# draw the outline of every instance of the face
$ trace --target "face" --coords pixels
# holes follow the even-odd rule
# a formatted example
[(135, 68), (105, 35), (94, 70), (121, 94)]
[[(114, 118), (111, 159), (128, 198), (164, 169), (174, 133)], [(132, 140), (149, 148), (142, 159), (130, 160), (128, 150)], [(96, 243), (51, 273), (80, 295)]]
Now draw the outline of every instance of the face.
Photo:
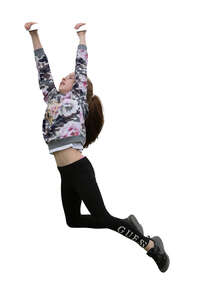
[(72, 73), (68, 73), (70, 74), (65, 77), (63, 77), (61, 82), (59, 86), (59, 91), (60, 93), (65, 95), (65, 94), (71, 90), (73, 85), (75, 81), (75, 74), (73, 71)]

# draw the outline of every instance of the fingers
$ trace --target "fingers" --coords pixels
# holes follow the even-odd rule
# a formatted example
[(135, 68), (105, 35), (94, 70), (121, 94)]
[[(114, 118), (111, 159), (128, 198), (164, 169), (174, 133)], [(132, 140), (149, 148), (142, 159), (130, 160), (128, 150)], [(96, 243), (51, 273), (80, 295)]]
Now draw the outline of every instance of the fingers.
[(26, 30), (29, 30), (33, 24), (36, 24), (36, 22), (27, 22), (27, 24), (26, 22), (24, 26)]
[(81, 28), (79, 27), (86, 24), (87, 23), (77, 23), (74, 28), (77, 29)]

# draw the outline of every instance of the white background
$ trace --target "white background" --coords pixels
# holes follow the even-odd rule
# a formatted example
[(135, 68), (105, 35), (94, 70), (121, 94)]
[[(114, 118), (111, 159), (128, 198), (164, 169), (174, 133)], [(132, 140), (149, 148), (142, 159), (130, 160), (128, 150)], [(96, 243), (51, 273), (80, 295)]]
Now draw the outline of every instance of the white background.
[[(0, 296), (1, 300), (14, 299), (26, 300), (45, 299), (95, 300), (108, 299), (196, 299), (197, 256), (198, 246), (197, 240), (198, 158), (197, 126), (198, 122), (197, 86), (198, 78), (198, 44), (197, 40), (198, 22), (198, 12), (197, 1), (89, 1), (5, 1), (1, 8), (1, 158), (0, 245)], [(76, 23), (87, 22), (88, 74), (93, 83), (95, 94), (99, 96), (103, 104), (105, 121), (103, 129), (96, 142), (83, 152), (90, 160), (94, 168), (98, 184), (107, 208), (112, 215), (123, 218), (133, 213), (144, 227), (145, 235), (160, 235), (170, 259), (170, 267), (166, 273), (161, 273), (154, 262), (138, 244), (113, 231), (104, 229), (71, 228), (66, 225), (60, 194), (60, 178), (53, 155), (49, 154), (42, 136), (41, 126), (46, 106), (39, 88), (31, 38), (23, 25), (30, 21), (38, 22), (40, 26), (40, 40), (47, 54), (55, 83), (58, 88), (61, 78), (73, 71), (78, 40), (74, 27)], [(81, 213), (87, 213), (86, 207), (82, 205)]]

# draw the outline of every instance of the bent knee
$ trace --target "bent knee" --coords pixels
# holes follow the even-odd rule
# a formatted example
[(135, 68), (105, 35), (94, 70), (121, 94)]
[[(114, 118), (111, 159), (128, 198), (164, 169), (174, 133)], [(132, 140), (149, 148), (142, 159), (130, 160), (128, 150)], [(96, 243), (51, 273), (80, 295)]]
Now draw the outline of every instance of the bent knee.
[(78, 222), (76, 220), (70, 219), (66, 219), (66, 224), (67, 222), (68, 227), (73, 228), (79, 227), (78, 226)]

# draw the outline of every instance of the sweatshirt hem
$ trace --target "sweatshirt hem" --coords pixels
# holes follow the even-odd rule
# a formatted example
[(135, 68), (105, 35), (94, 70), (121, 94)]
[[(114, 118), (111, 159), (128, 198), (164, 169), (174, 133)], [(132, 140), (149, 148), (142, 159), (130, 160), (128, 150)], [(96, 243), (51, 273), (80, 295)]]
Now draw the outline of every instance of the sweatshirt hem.
[(78, 143), (78, 142), (82, 144), (83, 145), (85, 144), (86, 140), (84, 136), (82, 135), (78, 135), (80, 136), (71, 136), (56, 140), (53, 140), (48, 143), (48, 147), (49, 151), (50, 151), (59, 147), (70, 144), (71, 143)]

